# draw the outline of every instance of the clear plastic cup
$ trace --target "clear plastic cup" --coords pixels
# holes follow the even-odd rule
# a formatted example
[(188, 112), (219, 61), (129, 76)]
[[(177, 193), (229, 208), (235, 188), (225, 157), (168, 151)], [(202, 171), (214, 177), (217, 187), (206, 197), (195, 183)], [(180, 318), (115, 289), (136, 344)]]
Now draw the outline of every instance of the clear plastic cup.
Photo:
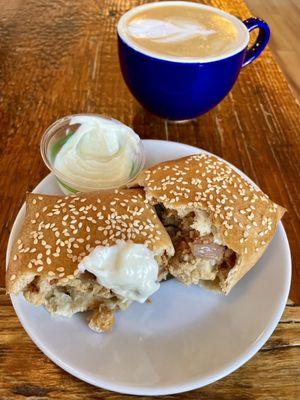
[(44, 133), (41, 140), (40, 147), (41, 155), (46, 165), (49, 169), (56, 177), (59, 186), (64, 194), (71, 194), (79, 192), (86, 192), (103, 190), (107, 190), (124, 187), (137, 177), (144, 167), (145, 161), (145, 155), (141, 139), (132, 155), (132, 168), (127, 178), (119, 181), (112, 180), (101, 184), (101, 186), (93, 185), (80, 184), (77, 182), (72, 182), (69, 177), (65, 175), (60, 171), (55, 168), (54, 163), (56, 156), (61, 148), (75, 131), (76, 131), (81, 124), (70, 124), (72, 117), (98, 117), (113, 121), (119, 124), (124, 125), (120, 122), (111, 118), (97, 114), (76, 114), (61, 118), (52, 124)]

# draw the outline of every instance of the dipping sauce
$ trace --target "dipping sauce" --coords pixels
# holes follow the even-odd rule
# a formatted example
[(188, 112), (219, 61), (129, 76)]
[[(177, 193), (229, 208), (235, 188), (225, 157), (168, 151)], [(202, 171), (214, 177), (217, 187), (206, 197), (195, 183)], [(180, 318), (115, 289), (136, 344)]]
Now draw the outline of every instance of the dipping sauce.
[(129, 127), (116, 120), (93, 114), (80, 114), (64, 118), (58, 121), (47, 130), (42, 140), (41, 147), (42, 155), (46, 164), (55, 174), (62, 190), (67, 193), (115, 188), (124, 186), (139, 173), (144, 164), (144, 154), (139, 136)]
[(155, 259), (155, 254), (142, 244), (128, 243), (124, 241), (120, 241), (111, 247), (97, 246), (80, 263), (78, 268), (81, 272), (88, 271), (95, 275), (99, 284), (113, 291), (125, 299), (136, 301), (142, 303), (146, 301), (153, 293), (159, 289), (158, 276), (158, 265)]

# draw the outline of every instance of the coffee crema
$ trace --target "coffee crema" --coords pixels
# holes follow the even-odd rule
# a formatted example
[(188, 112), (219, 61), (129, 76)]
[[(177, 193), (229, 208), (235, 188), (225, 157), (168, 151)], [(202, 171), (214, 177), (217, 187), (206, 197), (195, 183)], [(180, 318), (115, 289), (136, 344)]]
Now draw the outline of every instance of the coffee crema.
[(210, 7), (187, 2), (163, 2), (159, 3), (153, 3), (134, 9), (124, 16), (120, 29), (128, 43), (133, 45), (141, 50), (162, 58), (166, 57), (169, 58), (189, 60), (198, 59), (208, 59), (218, 57), (232, 53), (243, 45), (243, 43), (247, 44), (247, 31), (240, 26), (239, 21), (229, 15), (223, 13)]

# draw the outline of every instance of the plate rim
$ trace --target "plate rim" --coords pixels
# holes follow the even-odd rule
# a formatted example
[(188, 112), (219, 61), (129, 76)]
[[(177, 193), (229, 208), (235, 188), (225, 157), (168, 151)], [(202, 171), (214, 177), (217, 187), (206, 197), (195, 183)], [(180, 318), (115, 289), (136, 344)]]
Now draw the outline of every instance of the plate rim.
[[(49, 350), (30, 328), (24, 318), (19, 308), (17, 296), (10, 295), (12, 305), (23, 328), (33, 342), (50, 360), (61, 368), (77, 378), (96, 387), (124, 394), (132, 395), (149, 396), (168, 395), (181, 393), (201, 388), (219, 380), (230, 374), (246, 363), (257, 353), (270, 337), (277, 326), (285, 308), (289, 293), (291, 281), (291, 254), (288, 239), (282, 222), (280, 221), (277, 228), (283, 237), (282, 244), (286, 253), (287, 257), (285, 265), (286, 273), (286, 278), (283, 292), (280, 303), (272, 320), (262, 333), (258, 340), (253, 343), (233, 362), (226, 368), (224, 368), (218, 372), (210, 375), (208, 378), (204, 377), (193, 379), (184, 384), (175, 385), (157, 388), (155, 387), (125, 386), (122, 384), (101, 382), (101, 378), (95, 378), (84, 375), (70, 365), (61, 360), (58, 356)], [(244, 177), (257, 187), (257, 185), (243, 172), (229, 162), (214, 154), (202, 149), (188, 144), (173, 141), (150, 139), (143, 139), (142, 142), (150, 142), (159, 144), (161, 142), (175, 144), (179, 146), (183, 146), (191, 151), (204, 153), (215, 156), (228, 164)], [(12, 243), (15, 232), (20, 224), (20, 220), (25, 212), (25, 201), (21, 207), (14, 221), (10, 234), (7, 246), (6, 255), (6, 269), (7, 267)], [(49, 179), (52, 173), (48, 173), (36, 186), (32, 192), (38, 192), (43, 183)]]

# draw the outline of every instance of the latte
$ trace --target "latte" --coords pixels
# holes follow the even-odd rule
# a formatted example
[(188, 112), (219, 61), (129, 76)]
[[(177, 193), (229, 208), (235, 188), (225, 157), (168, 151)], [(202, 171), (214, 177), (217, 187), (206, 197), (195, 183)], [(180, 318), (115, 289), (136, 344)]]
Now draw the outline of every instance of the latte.
[(176, 2), (166, 2), (150, 3), (134, 9), (125, 14), (121, 19), (118, 26), (119, 31), (128, 43), (141, 50), (152, 54), (161, 58), (165, 58), (189, 60), (200, 59), (207, 60), (213, 58), (225, 56), (247, 44), (248, 34), (241, 21), (217, 9), (194, 3), (180, 1)]

